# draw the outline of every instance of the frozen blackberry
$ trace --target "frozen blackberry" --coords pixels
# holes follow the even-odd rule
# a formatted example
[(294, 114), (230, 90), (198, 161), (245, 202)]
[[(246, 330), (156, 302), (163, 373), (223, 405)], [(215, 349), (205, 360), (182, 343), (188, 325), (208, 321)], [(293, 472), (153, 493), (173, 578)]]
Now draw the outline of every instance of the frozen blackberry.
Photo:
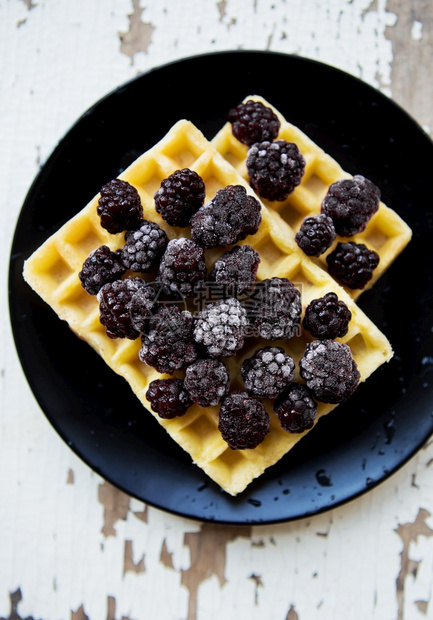
[(351, 396), (359, 383), (360, 375), (357, 365), (347, 344), (340, 343), (334, 340), (322, 339), (313, 341), (307, 344), (304, 354), (299, 363), (301, 377), (306, 381), (307, 386), (312, 392), (316, 400), (327, 403), (339, 403)]
[(139, 277), (128, 278), (105, 284), (96, 295), (99, 302), (100, 321), (106, 328), (107, 336), (111, 338), (125, 338), (133, 340), (137, 338), (144, 327), (152, 311), (155, 301), (155, 291), (151, 285)]
[(201, 407), (216, 406), (227, 395), (229, 388), (230, 381), (228, 372), (224, 363), (218, 360), (205, 358), (196, 361), (187, 367), (185, 374), (184, 384), (190, 396), (195, 403)]
[(233, 298), (229, 298), (225, 300), (220, 300), (209, 304), (198, 313), (196, 323), (194, 330), (194, 337), (197, 343), (204, 345), (209, 356), (214, 357), (229, 357), (235, 355), (237, 351), (243, 347), (245, 335), (248, 324), (246, 312), (239, 300)]
[(348, 330), (348, 326), (352, 316), (351, 312), (345, 303), (339, 300), (337, 295), (333, 292), (329, 292), (319, 299), (312, 300), (306, 309), (303, 321), (303, 326), (310, 334), (316, 338), (327, 339), (333, 339), (344, 336)]
[(184, 415), (193, 402), (184, 386), (184, 382), (180, 379), (174, 378), (168, 379), (158, 379), (151, 382), (146, 393), (146, 399), (150, 402), (152, 410), (158, 414), (162, 419), (170, 419)]
[(241, 372), (246, 390), (253, 396), (273, 399), (293, 380), (294, 372), (294, 362), (291, 356), (286, 353), (282, 347), (264, 347), (256, 351), (253, 356), (244, 360), (241, 368)]
[(308, 217), (303, 221), (299, 230), (295, 235), (295, 239), (299, 247), (309, 256), (319, 256), (329, 249), (336, 237), (336, 233), (332, 219), (323, 213), (318, 215)]
[(260, 254), (249, 245), (234, 246), (231, 250), (226, 252), (215, 262), (214, 266), (209, 275), (209, 280), (216, 283), (220, 288), (225, 297), (236, 297), (249, 292), (253, 289), (260, 260)]
[(331, 217), (338, 235), (345, 237), (352, 236), (363, 231), (373, 214), (378, 211), (380, 199), (380, 191), (372, 182), (361, 175), (355, 175), (353, 178), (340, 180), (330, 185), (321, 207), (322, 212)]
[(269, 340), (275, 340), (283, 338), (291, 338), (294, 334), (299, 325), (302, 311), (301, 296), (299, 291), (289, 279), (275, 277), (258, 282), (250, 298), (246, 304), (250, 323), (256, 335)]
[(296, 383), (291, 383), (277, 398), (274, 404), (274, 410), (278, 417), (282, 428), (291, 433), (301, 433), (313, 427), (317, 414), (317, 404), (314, 399), (312, 393), (305, 385)]
[(230, 185), (217, 191), (213, 199), (198, 210), (191, 219), (191, 236), (193, 240), (205, 248), (222, 247), (234, 244), (248, 236), (256, 233), (261, 222), (261, 205), (255, 197), (248, 195), (245, 188), (240, 185)]
[(121, 255), (122, 261), (125, 267), (135, 272), (141, 272), (145, 273), (151, 271), (155, 266), (164, 252), (168, 242), (167, 236), (164, 230), (156, 223), (149, 221), (144, 221), (139, 229), (127, 232), (125, 236), (125, 244), (121, 250)]
[(171, 374), (176, 370), (180, 370), (197, 359), (197, 348), (193, 338), (194, 316), (187, 310), (181, 311), (176, 305), (163, 306), (150, 318), (147, 332), (142, 334), (142, 342), (139, 354), (139, 359), (146, 364), (155, 368), (158, 372)]
[(372, 277), (374, 269), (378, 266), (380, 260), (379, 256), (375, 251), (368, 248), (363, 244), (358, 244), (354, 242), (339, 242), (334, 250), (327, 256), (328, 272), (338, 281), (352, 289), (362, 289)]
[(248, 146), (252, 146), (255, 142), (261, 142), (266, 140), (272, 141), (277, 137), (280, 127), (280, 121), (273, 111), (262, 103), (257, 101), (249, 100), (247, 102), (241, 103), (229, 111), (227, 117), (228, 121), (232, 124), (232, 133), (238, 140)]
[(281, 140), (274, 141), (264, 141), (255, 144), (249, 149), (246, 162), (247, 169), (251, 186), (261, 197), (273, 201), (284, 201), (300, 183), (305, 170), (305, 160), (296, 144)]
[(114, 179), (101, 188), (97, 208), (97, 212), (100, 217), (100, 222), (102, 227), (112, 234), (119, 233), (128, 230), (135, 230), (140, 226), (143, 219), (143, 210), (140, 197), (136, 188), (127, 182), (119, 179)]
[(155, 208), (165, 221), (172, 226), (185, 227), (189, 225), (192, 215), (203, 205), (205, 197), (205, 185), (201, 177), (195, 171), (185, 168), (176, 171), (167, 178), (162, 181), (160, 187), (154, 196), (155, 202)]
[(78, 274), (82, 286), (90, 295), (96, 295), (104, 284), (120, 279), (126, 270), (120, 258), (119, 253), (111, 251), (106, 245), (103, 245), (91, 252), (82, 265), (82, 269)]
[(161, 285), (163, 292), (167, 295), (176, 299), (193, 297), (196, 291), (203, 287), (206, 275), (205, 257), (203, 248), (193, 241), (184, 237), (170, 240), (161, 260), (157, 277), (157, 282)]
[(223, 400), (219, 413), (219, 423), (218, 427), (224, 440), (225, 440), (231, 449), (254, 449), (264, 440), (269, 431), (270, 423), (270, 419), (262, 402), (243, 391), (234, 391)]

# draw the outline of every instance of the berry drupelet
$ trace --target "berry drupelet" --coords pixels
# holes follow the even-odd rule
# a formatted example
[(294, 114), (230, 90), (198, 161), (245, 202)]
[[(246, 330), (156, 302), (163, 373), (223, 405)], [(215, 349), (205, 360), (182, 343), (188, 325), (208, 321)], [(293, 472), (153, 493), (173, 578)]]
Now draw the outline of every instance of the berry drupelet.
[(295, 235), (295, 239), (299, 247), (309, 256), (313, 256), (318, 257), (330, 248), (336, 237), (336, 233), (332, 219), (323, 213), (318, 215), (308, 217), (303, 221), (299, 230)]
[(337, 295), (333, 292), (329, 292), (319, 299), (312, 300), (306, 309), (302, 325), (313, 337), (323, 339), (333, 339), (345, 336), (348, 330), (348, 326), (352, 316), (351, 312), (345, 302), (339, 300)]
[(198, 313), (194, 330), (194, 338), (196, 342), (202, 345), (206, 348), (207, 354), (211, 357), (229, 357), (234, 355), (243, 347), (245, 335), (248, 325), (246, 312), (239, 300), (232, 298), (210, 303)]
[(135, 230), (140, 226), (143, 219), (143, 210), (139, 194), (135, 187), (126, 181), (119, 179), (115, 179), (101, 187), (97, 208), (97, 212), (100, 217), (100, 222), (102, 227), (112, 234), (119, 233), (128, 230)]
[(299, 363), (301, 377), (305, 380), (315, 399), (321, 402), (336, 404), (342, 402), (352, 395), (360, 381), (360, 374), (356, 363), (353, 357), (349, 346), (334, 340), (323, 339), (313, 341), (307, 344), (304, 354)]
[(273, 277), (262, 281), (257, 284), (246, 305), (250, 324), (256, 335), (269, 340), (276, 340), (282, 338), (291, 338), (299, 325), (302, 311), (301, 296), (299, 291), (288, 278)]
[(314, 399), (312, 393), (304, 384), (292, 383), (281, 392), (275, 401), (274, 406), (274, 410), (278, 417), (282, 428), (291, 433), (301, 433), (313, 427), (317, 414), (317, 404)]
[(193, 241), (184, 237), (170, 240), (160, 262), (156, 281), (162, 287), (162, 291), (170, 297), (176, 299), (193, 297), (196, 292), (203, 287), (206, 275), (206, 268), (204, 251), (202, 247)]
[(259, 400), (242, 391), (234, 391), (223, 400), (219, 413), (219, 423), (218, 427), (224, 440), (225, 440), (231, 449), (254, 449), (264, 440), (269, 431), (270, 423), (270, 419), (263, 403)]
[(121, 250), (121, 258), (125, 267), (135, 272), (141, 272), (145, 273), (151, 271), (157, 264), (165, 250), (168, 243), (168, 239), (164, 230), (156, 223), (149, 221), (144, 221), (138, 230), (128, 231), (125, 236), (125, 244)]
[(198, 210), (191, 219), (191, 236), (193, 240), (204, 248), (223, 247), (234, 244), (248, 236), (256, 233), (261, 222), (261, 206), (256, 198), (247, 194), (245, 187), (238, 185), (230, 185), (217, 191), (213, 199)]
[(241, 368), (241, 372), (245, 386), (250, 395), (262, 398), (274, 399), (293, 379), (294, 373), (294, 362), (291, 356), (286, 353), (282, 347), (264, 347), (256, 351), (253, 356), (244, 360)]
[(244, 103), (241, 103), (228, 112), (227, 119), (232, 125), (232, 132), (236, 139), (248, 146), (252, 146), (255, 142), (261, 142), (266, 140), (273, 141), (278, 135), (280, 127), (280, 121), (273, 111), (262, 103), (257, 101), (249, 100)]
[(151, 382), (146, 393), (146, 399), (150, 402), (152, 410), (164, 419), (171, 419), (184, 415), (193, 402), (184, 386), (184, 383), (181, 379), (172, 378), (168, 379), (158, 379)]
[(218, 360), (204, 358), (206, 359), (199, 359), (187, 367), (185, 374), (184, 385), (193, 401), (201, 407), (216, 406), (227, 394), (229, 389), (230, 381), (228, 372), (224, 363)]
[(121, 260), (119, 252), (113, 252), (105, 245), (103, 245), (92, 251), (82, 265), (82, 269), (78, 274), (82, 286), (90, 295), (96, 295), (103, 286), (108, 283), (113, 282), (121, 278), (124, 274), (126, 270)]
[(340, 180), (330, 185), (329, 189), (322, 203), (321, 212), (332, 218), (337, 234), (344, 237), (349, 237), (363, 231), (371, 217), (378, 211), (380, 199), (380, 191), (372, 182), (361, 175), (355, 175), (353, 178)]
[(305, 170), (305, 160), (296, 144), (281, 140), (274, 141), (264, 141), (255, 144), (249, 149), (246, 162), (247, 169), (251, 186), (257, 192), (260, 197), (273, 201), (284, 201), (300, 183)]
[(215, 262), (214, 266), (209, 275), (209, 280), (219, 286), (224, 297), (236, 297), (249, 292), (253, 289), (260, 260), (260, 256), (258, 252), (249, 245), (239, 245), (226, 252)]
[(193, 339), (194, 317), (188, 310), (181, 311), (176, 305), (163, 306), (150, 318), (147, 332), (142, 334), (142, 342), (139, 354), (139, 359), (146, 364), (155, 368), (158, 372), (172, 374), (175, 370), (180, 370), (196, 360), (198, 355), (196, 345)]
[(176, 171), (162, 181), (160, 187), (154, 196), (155, 202), (155, 209), (170, 226), (185, 227), (189, 225), (191, 217), (203, 205), (205, 197), (205, 185), (201, 177), (194, 171), (187, 168)]
[(363, 289), (372, 277), (374, 269), (378, 266), (380, 258), (376, 252), (368, 248), (363, 244), (358, 244), (354, 242), (349, 242), (345, 243), (339, 242), (336, 247), (327, 257), (328, 271), (336, 280), (352, 289)]

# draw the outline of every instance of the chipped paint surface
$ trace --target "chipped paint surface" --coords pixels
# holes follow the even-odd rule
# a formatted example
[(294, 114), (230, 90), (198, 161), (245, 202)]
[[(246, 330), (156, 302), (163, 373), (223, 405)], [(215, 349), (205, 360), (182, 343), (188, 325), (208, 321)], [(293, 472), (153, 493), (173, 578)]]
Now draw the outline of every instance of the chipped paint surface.
[[(293, 523), (259, 527), (225, 527), (189, 521), (154, 509), (114, 488), (83, 464), (58, 437), (35, 403), (20, 368), (6, 319), (2, 321), (0, 357), (0, 620), (146, 620), (151, 617), (160, 620), (347, 620), (347, 609), (354, 620), (425, 620), (433, 617), (433, 441), (387, 481), (364, 496), (334, 511)], [(57, 142), (81, 113), (113, 88), (148, 68), (195, 53), (226, 49), (268, 49), (308, 56), (344, 69), (394, 97), (427, 128), (433, 127), (431, 64), (433, 55), (433, 4), (428, 0), (226, 0), (162, 0), (153, 3), (136, 0), (56, 0), (10, 0), (0, 3), (0, 59), (2, 70), (0, 97), (0, 165), (1, 305), (1, 316), (7, 317), (7, 270), (12, 233), (23, 200), (33, 178)]]

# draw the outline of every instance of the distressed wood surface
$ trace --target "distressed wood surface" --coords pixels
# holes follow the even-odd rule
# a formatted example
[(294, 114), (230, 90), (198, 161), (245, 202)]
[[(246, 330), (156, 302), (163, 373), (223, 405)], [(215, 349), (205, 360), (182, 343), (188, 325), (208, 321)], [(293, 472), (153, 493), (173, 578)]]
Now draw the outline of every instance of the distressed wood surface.
[(219, 2), (164, 0), (146, 3), (135, 0), (56, 0), (3, 0), (0, 4), (0, 132), (1, 300), (0, 517), (0, 619), (88, 620), (203, 620), (224, 618), (242, 620), (357, 620), (421, 620), (433, 618), (433, 441), (429, 441), (414, 458), (388, 480), (354, 502), (313, 518), (274, 526), (232, 528), (189, 521), (142, 504), (109, 485), (80, 461), (56, 434), (39, 409), (27, 385), (15, 352), (7, 316), (7, 271), (12, 234), (25, 194), (38, 170), (60, 138), (81, 113), (108, 91), (140, 72), (170, 60), (212, 50), (246, 48), (295, 53), (327, 62), (358, 76), (389, 95), (410, 112), (429, 132), (433, 127), (431, 66), (433, 54), (433, 5), (430, 0), (223, 0)]

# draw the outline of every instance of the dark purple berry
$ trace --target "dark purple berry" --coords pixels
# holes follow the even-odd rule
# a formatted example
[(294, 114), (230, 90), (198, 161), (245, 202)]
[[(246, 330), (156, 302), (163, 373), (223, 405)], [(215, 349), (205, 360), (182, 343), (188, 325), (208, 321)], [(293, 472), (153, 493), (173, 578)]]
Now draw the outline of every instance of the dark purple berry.
[(244, 360), (241, 368), (241, 372), (245, 386), (250, 395), (262, 398), (274, 399), (293, 379), (294, 373), (294, 362), (292, 357), (285, 352), (283, 348), (279, 347), (264, 347), (256, 351), (253, 356)]
[(288, 278), (279, 278), (275, 277), (258, 282), (250, 298), (246, 303), (249, 321), (256, 335), (269, 340), (275, 340), (283, 338), (291, 338), (294, 334), (300, 323), (302, 308), (300, 292)]
[(97, 212), (100, 217), (101, 226), (106, 229), (109, 233), (114, 234), (129, 230), (135, 230), (140, 226), (143, 219), (143, 210), (139, 194), (135, 187), (126, 181), (119, 179), (114, 179), (101, 188), (97, 208)]
[(162, 419), (171, 419), (182, 416), (186, 413), (187, 409), (192, 405), (192, 402), (182, 380), (174, 378), (168, 379), (158, 379), (151, 382), (146, 393), (146, 399), (150, 402), (152, 410), (158, 414)]
[(296, 144), (281, 140), (274, 141), (264, 141), (253, 145), (248, 152), (246, 164), (251, 186), (257, 192), (260, 197), (273, 201), (284, 201), (300, 183), (305, 170), (305, 160)]
[(205, 248), (222, 247), (234, 244), (248, 236), (256, 233), (261, 222), (261, 206), (256, 198), (247, 194), (245, 187), (238, 185), (230, 185), (218, 190), (213, 199), (198, 210), (196, 214), (191, 218), (191, 236), (193, 240)]
[(314, 340), (307, 344), (304, 354), (299, 363), (301, 377), (306, 381), (307, 386), (312, 392), (316, 400), (323, 402), (336, 404), (342, 402), (352, 395), (360, 381), (360, 374), (356, 363), (353, 357), (349, 346), (334, 340), (326, 339), (322, 340)]
[(252, 146), (255, 142), (261, 142), (267, 140), (272, 141), (277, 137), (280, 127), (280, 121), (273, 111), (262, 103), (257, 101), (249, 100), (247, 102), (241, 103), (229, 111), (227, 117), (228, 121), (232, 124), (232, 133), (238, 140), (248, 146)]
[(231, 298), (224, 300), (220, 300), (216, 302), (210, 303), (198, 313), (196, 323), (194, 330), (194, 337), (197, 342), (205, 347), (208, 355), (212, 357), (229, 357), (234, 355), (243, 347), (245, 335), (248, 325), (246, 312), (241, 303), (236, 298)]
[(270, 423), (269, 416), (262, 402), (242, 391), (234, 391), (225, 398), (220, 408), (219, 415), (219, 423), (218, 427), (224, 440), (225, 440), (231, 449), (254, 449), (263, 441), (269, 431)]
[(118, 252), (113, 252), (105, 245), (103, 245), (90, 253), (88, 257), (84, 262), (81, 270), (78, 275), (82, 286), (90, 295), (96, 295), (104, 284), (120, 279), (126, 270), (121, 260)]
[(376, 252), (368, 248), (363, 244), (358, 244), (354, 242), (339, 242), (334, 250), (326, 258), (330, 275), (343, 284), (352, 289), (362, 289), (372, 277), (374, 269), (378, 266), (380, 258)]
[(253, 289), (255, 282), (258, 268), (260, 261), (260, 254), (249, 245), (234, 246), (231, 250), (226, 252), (215, 262), (214, 266), (209, 275), (209, 280), (216, 283), (225, 297), (236, 297), (249, 292)]
[(194, 171), (187, 168), (176, 171), (167, 178), (162, 181), (159, 189), (155, 194), (155, 208), (165, 221), (172, 226), (185, 227), (189, 225), (191, 217), (203, 205), (205, 197), (205, 185), (201, 177)]
[(176, 370), (180, 370), (197, 359), (197, 348), (193, 339), (194, 317), (188, 310), (181, 311), (176, 305), (169, 305), (160, 307), (158, 312), (150, 318), (147, 332), (142, 334), (142, 343), (139, 353), (139, 359), (146, 364), (155, 368), (158, 372), (171, 374)]
[(329, 189), (322, 203), (322, 212), (331, 217), (338, 235), (345, 237), (352, 236), (364, 230), (369, 220), (379, 210), (380, 195), (380, 191), (372, 182), (361, 175), (355, 175), (353, 178), (340, 180), (330, 185)]
[(307, 217), (303, 222), (299, 230), (295, 235), (295, 239), (298, 245), (307, 255), (318, 257), (330, 248), (336, 237), (336, 232), (331, 218), (324, 214)]
[(167, 236), (164, 230), (160, 228), (158, 224), (150, 221), (144, 221), (139, 229), (127, 232), (125, 236), (125, 244), (121, 250), (121, 255), (122, 261), (125, 267), (135, 272), (148, 272), (155, 267), (166, 248), (168, 241)]
[(227, 394), (229, 389), (230, 381), (228, 372), (224, 363), (218, 360), (205, 358), (196, 361), (187, 367), (185, 374), (184, 384), (190, 396), (195, 403), (201, 407), (216, 406)]
[(282, 428), (291, 433), (301, 433), (313, 427), (317, 414), (317, 405), (310, 390), (304, 384), (291, 383), (277, 398), (274, 404), (274, 410), (278, 417)]
[(96, 295), (99, 302), (100, 321), (106, 328), (107, 336), (111, 338), (125, 338), (133, 340), (137, 338), (144, 327), (152, 311), (155, 301), (155, 292), (152, 286), (141, 278), (128, 278), (105, 284)]
[(167, 295), (175, 299), (193, 297), (196, 292), (203, 287), (206, 275), (205, 257), (203, 248), (193, 241), (185, 237), (181, 237), (170, 241), (161, 260), (157, 277), (157, 283), (161, 285), (163, 292)]
[(348, 326), (352, 316), (351, 312), (345, 302), (338, 300), (338, 296), (333, 292), (329, 292), (319, 299), (312, 300), (306, 309), (303, 321), (303, 326), (313, 337), (323, 339), (333, 339), (343, 337), (348, 331)]

